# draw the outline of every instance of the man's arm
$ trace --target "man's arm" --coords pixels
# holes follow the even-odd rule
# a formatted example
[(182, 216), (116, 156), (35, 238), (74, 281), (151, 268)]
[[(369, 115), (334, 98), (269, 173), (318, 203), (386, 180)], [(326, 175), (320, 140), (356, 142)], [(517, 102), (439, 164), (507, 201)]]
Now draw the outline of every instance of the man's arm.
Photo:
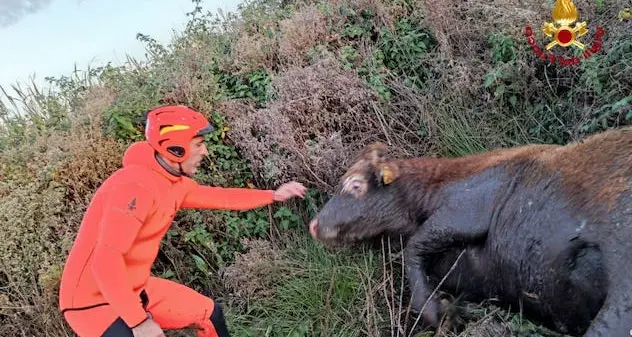
[(148, 316), (142, 306), (140, 299), (133, 291), (127, 280), (127, 272), (123, 256), (129, 250), (150, 210), (154, 199), (152, 194), (142, 187), (136, 184), (129, 183), (121, 186), (116, 190), (112, 192), (104, 207), (104, 211), (100, 226), (100, 230), (94, 253), (93, 264), (91, 268), (97, 283), (104, 297), (114, 310), (125, 322), (129, 327), (134, 327), (146, 320)]
[(240, 188), (228, 188), (205, 186), (194, 183), (185, 198), (181, 207), (186, 208), (211, 209), (236, 210), (248, 210), (263, 206), (270, 204), (274, 201), (274, 190), (267, 190)]

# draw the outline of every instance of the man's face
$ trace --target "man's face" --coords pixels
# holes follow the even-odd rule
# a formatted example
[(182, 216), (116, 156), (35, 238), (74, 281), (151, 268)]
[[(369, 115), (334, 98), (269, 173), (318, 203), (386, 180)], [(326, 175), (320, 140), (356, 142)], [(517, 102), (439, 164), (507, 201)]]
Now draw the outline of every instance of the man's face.
[(208, 155), (208, 151), (203, 137), (195, 137), (191, 142), (189, 147), (190, 155), (182, 164), (182, 169), (187, 175), (192, 176), (195, 174), (203, 158)]

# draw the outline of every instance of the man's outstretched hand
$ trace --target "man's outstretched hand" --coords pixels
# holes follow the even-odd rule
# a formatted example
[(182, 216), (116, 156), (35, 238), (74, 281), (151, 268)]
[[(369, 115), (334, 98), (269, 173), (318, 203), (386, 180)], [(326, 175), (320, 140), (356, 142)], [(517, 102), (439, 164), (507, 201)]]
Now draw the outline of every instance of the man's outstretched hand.
[(293, 181), (283, 184), (277, 189), (274, 192), (274, 197), (273, 197), (275, 201), (284, 201), (289, 199), (293, 197), (299, 197), (304, 198), (305, 193), (307, 189), (300, 183)]

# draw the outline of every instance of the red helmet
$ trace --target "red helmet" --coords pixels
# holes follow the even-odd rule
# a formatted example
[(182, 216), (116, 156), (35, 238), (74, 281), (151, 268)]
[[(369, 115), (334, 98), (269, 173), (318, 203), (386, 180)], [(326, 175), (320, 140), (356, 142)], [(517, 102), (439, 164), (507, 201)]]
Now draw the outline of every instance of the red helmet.
[(188, 151), (191, 140), (195, 137), (207, 134), (215, 130), (204, 116), (200, 113), (188, 107), (180, 105), (161, 106), (148, 111), (145, 132), (145, 137), (152, 147), (159, 153), (165, 157), (175, 162), (181, 163), (185, 161), (189, 155)]

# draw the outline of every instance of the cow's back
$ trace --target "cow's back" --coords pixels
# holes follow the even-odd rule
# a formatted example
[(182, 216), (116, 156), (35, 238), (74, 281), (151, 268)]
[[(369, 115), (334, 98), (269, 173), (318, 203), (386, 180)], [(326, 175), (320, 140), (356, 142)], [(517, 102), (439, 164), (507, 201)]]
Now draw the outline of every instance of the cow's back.
[(483, 254), (492, 264), (490, 271), (498, 276), (493, 286), (510, 302), (518, 303), (544, 317), (550, 315), (558, 329), (577, 333), (587, 328), (591, 318), (599, 310), (607, 293), (609, 281), (616, 280), (617, 269), (624, 266), (623, 252), (632, 250), (632, 200), (631, 196), (632, 160), (632, 129), (627, 128), (599, 134), (577, 143), (540, 152), (535, 156), (518, 158), (503, 163), (494, 169), (501, 167), (508, 187), (506, 191), (498, 191), (491, 224)]

